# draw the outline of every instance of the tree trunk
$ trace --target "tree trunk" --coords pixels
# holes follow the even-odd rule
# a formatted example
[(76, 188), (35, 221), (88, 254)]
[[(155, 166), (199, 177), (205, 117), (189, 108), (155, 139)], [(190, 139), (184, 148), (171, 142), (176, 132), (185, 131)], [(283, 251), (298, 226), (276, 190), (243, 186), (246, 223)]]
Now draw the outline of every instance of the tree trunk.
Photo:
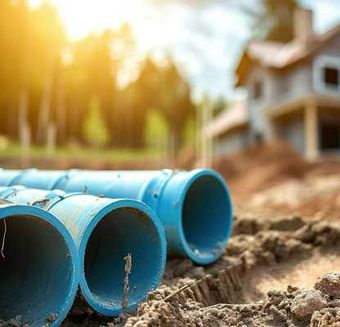
[(49, 120), (50, 113), (51, 95), (51, 90), (52, 86), (51, 79), (47, 78), (45, 83), (43, 92), (41, 102), (38, 120), (37, 137), (38, 142), (41, 143), (45, 143), (45, 142), (47, 138), (47, 131)]

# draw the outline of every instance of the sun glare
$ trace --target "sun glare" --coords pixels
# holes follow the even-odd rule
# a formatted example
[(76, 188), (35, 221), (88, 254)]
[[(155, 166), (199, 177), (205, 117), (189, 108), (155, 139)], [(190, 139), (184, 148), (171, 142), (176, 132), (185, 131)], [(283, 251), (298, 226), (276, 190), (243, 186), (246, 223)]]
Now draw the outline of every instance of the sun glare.
[[(90, 33), (100, 31), (106, 28), (113, 28), (118, 27), (125, 22), (132, 23), (135, 18), (135, 13), (138, 6), (138, 0), (119, 1), (113, 0), (49, 0), (58, 10), (61, 18), (68, 34), (71, 39), (78, 39), (83, 37)], [(45, 0), (30, 0), (30, 5), (34, 7), (42, 3)]]

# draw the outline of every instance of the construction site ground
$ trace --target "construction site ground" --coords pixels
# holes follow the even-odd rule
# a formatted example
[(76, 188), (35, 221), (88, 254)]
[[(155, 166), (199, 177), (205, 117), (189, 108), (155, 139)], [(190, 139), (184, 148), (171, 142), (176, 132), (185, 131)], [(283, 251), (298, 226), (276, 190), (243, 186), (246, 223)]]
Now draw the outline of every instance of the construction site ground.
[[(340, 326), (340, 161), (335, 158), (327, 158), (313, 163), (307, 162), (287, 145), (278, 142), (263, 146), (257, 146), (246, 151), (224, 158), (217, 158), (213, 165), (227, 180), (232, 193), (235, 206), (233, 235), (223, 256), (214, 264), (202, 267), (194, 265), (189, 259), (173, 258), (169, 259), (162, 283), (135, 312), (115, 318), (106, 318), (98, 315), (86, 306), (79, 295), (73, 308), (63, 326), (70, 326), (243, 326)], [(21, 323), (12, 321), (12, 325)]]

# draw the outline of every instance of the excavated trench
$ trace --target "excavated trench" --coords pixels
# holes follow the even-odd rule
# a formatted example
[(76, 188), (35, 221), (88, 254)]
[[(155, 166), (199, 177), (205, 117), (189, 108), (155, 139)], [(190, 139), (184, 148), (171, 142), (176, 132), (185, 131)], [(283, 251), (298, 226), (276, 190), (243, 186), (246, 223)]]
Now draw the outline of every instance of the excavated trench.
[(79, 297), (63, 326), (209, 326), (333, 326), (340, 326), (340, 274), (327, 274), (339, 271), (340, 261), (340, 228), (327, 222), (306, 221), (298, 217), (263, 219), (257, 216), (241, 217), (235, 218), (234, 234), (223, 257), (213, 265), (203, 267), (195, 266), (190, 260), (180, 259), (169, 260), (162, 285), (154, 292), (150, 294), (147, 301), (141, 305), (134, 314), (121, 316), (115, 319), (100, 317), (88, 308)]
[(319, 277), (331, 272), (336, 272), (340, 264), (340, 228), (326, 222), (306, 221), (298, 217), (263, 219), (257, 216), (243, 216), (235, 218), (234, 234), (223, 257), (213, 265), (203, 267), (195, 266), (190, 260), (180, 259), (169, 260), (162, 285), (154, 292), (150, 294), (148, 300), (132, 315), (125, 315), (115, 319), (108, 319), (99, 317), (85, 307), (76, 304), (64, 325), (69, 326), (81, 325), (94, 326), (178, 326), (310, 326), (327, 326), (340, 321), (340, 276), (336, 274), (319, 279), (327, 287), (329, 283), (338, 291), (337, 295), (315, 289), (314, 285)]
[[(338, 270), (340, 259), (338, 252), (340, 248), (340, 229), (327, 223), (306, 221), (296, 217), (261, 221), (258, 217), (237, 218), (234, 235), (223, 258), (214, 265), (204, 268), (195, 267), (190, 262), (174, 260), (169, 262), (163, 285), (155, 292), (149, 296), (149, 301), (141, 305), (137, 316), (128, 318), (126, 326), (166, 326), (177, 325), (208, 326), (307, 326), (312, 323), (316, 326), (323, 326), (324, 319), (336, 320), (338, 316), (337, 307), (340, 303), (337, 297), (314, 289), (314, 285), (319, 277)], [(336, 275), (338, 279), (337, 287), (340, 295), (340, 276)]]

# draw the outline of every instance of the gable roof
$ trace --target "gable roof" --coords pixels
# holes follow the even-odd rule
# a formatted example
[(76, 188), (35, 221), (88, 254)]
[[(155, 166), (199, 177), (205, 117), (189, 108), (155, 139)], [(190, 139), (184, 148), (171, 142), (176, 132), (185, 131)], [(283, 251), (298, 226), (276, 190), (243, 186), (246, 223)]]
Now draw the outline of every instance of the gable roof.
[(244, 85), (247, 75), (251, 65), (256, 64), (265, 67), (276, 69), (283, 69), (312, 55), (334, 37), (340, 34), (340, 25), (337, 25), (323, 34), (317, 35), (307, 43), (296, 41), (298, 40), (293, 40), (287, 43), (274, 42), (270, 41), (257, 41), (253, 40), (248, 42), (236, 68), (236, 75), (237, 79), (235, 85), (236, 87)]

